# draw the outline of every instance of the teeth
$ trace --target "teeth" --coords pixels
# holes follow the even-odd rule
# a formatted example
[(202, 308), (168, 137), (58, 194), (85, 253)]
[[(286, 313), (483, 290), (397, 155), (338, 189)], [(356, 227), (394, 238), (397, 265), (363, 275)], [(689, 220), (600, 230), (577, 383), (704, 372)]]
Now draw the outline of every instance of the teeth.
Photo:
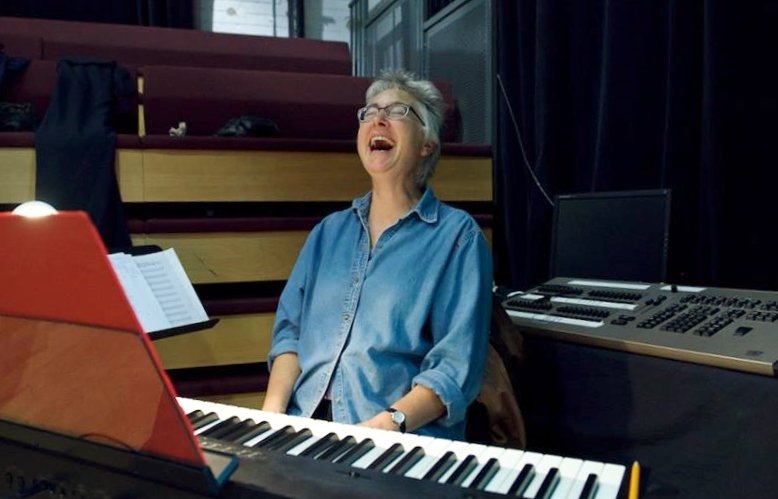
[(384, 136), (375, 136), (371, 138), (370, 143), (371, 148), (376, 149), (380, 148), (383, 149), (394, 147), (395, 143), (390, 139)]

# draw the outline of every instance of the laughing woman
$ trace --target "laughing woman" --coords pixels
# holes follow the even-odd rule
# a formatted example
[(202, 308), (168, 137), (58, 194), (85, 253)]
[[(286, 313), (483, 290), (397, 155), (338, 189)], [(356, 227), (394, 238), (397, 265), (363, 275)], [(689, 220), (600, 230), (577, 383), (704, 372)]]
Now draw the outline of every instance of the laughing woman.
[(307, 239), (280, 299), (269, 357), (270, 377), (263, 410), (453, 439), (464, 439), (466, 410), (480, 389), (487, 348), (491, 298), (492, 263), (489, 249), (478, 225), (469, 214), (438, 201), (428, 183), (440, 156), (440, 134), (445, 104), (436, 86), (405, 71), (389, 71), (374, 81), (366, 92), (366, 106), (359, 110), (358, 154), (373, 187), (347, 209), (329, 215), (314, 228)]

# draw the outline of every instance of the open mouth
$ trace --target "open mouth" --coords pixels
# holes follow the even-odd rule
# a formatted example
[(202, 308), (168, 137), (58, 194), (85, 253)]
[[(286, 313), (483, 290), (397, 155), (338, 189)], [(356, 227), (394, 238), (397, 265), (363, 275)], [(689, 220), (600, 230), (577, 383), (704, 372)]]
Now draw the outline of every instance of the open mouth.
[(392, 149), (396, 144), (390, 139), (386, 137), (382, 136), (376, 136), (371, 138), (370, 143), (370, 151), (386, 151)]

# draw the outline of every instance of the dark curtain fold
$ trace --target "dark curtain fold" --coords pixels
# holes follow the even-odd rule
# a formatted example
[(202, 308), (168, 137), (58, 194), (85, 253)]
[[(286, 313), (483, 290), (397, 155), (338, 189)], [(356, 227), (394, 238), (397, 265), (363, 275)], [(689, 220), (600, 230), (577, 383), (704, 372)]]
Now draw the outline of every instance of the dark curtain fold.
[[(546, 197), (565, 193), (662, 188), (673, 189), (668, 281), (714, 286), (759, 289), (778, 289), (778, 265), (772, 263), (778, 246), (772, 227), (772, 198), (778, 176), (774, 143), (778, 130), (778, 81), (775, 63), (778, 58), (778, 1), (763, 1), (740, 4), (710, 0), (617, 2), (611, 1), (542, 0), (497, 3), (498, 35), (497, 62), (499, 81), (507, 92), (499, 98), (498, 117), (496, 195), (504, 223), (505, 243), (497, 252), (497, 280), (522, 289), (547, 280), (552, 207)], [(545, 193), (536, 185), (531, 169)]]
[(0, 16), (6, 16), (120, 24), (183, 28), (194, 29), (194, 2), (190, 0), (137, 0), (117, 1), (95, 0), (38, 0), (34, 1), (24, 0), (1, 0), (0, 5)]
[(194, 29), (194, 9), (192, 0), (135, 0), (137, 20), (136, 24), (151, 26), (179, 28)]

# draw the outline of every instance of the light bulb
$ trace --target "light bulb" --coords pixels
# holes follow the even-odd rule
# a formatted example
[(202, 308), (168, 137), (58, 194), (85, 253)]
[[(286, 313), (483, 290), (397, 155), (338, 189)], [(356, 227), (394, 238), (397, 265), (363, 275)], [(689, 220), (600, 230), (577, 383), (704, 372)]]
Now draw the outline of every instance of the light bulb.
[(50, 205), (44, 202), (35, 200), (36, 201), (31, 201), (25, 202), (16, 207), (12, 212), (14, 214), (32, 218), (38, 218), (58, 213), (56, 209)]

